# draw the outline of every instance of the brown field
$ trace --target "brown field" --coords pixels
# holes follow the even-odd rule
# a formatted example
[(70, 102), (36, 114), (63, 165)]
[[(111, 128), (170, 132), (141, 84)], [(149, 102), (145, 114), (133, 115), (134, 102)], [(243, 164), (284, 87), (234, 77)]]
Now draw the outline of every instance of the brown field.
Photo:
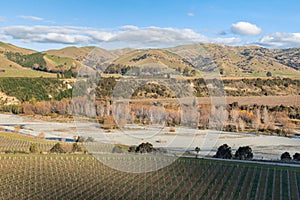
[[(211, 104), (212, 99), (215, 105), (216, 104), (225, 104), (223, 103), (229, 104), (234, 102), (238, 102), (239, 105), (253, 105), (251, 104), (266, 105), (272, 106), (281, 105), (289, 106), (293, 105), (300, 106), (300, 95), (296, 95), (294, 96), (261, 96), (239, 97), (212, 97), (214, 98), (208, 97), (201, 97), (197, 98), (198, 105), (199, 104)], [(135, 103), (142, 103), (165, 102), (175, 103), (179, 101), (176, 99), (159, 98), (161, 99), (131, 99), (130, 102)]]
[[(253, 104), (264, 105), (274, 106), (279, 105), (284, 105), (286, 106), (295, 105), (299, 106), (300, 104), (300, 96), (298, 95), (294, 96), (261, 96), (241, 97), (224, 97), (226, 98), (226, 102), (229, 103), (238, 102), (240, 106), (241, 105), (249, 105)], [(201, 100), (202, 98), (199, 98), (200, 100), (198, 100), (200, 104)]]

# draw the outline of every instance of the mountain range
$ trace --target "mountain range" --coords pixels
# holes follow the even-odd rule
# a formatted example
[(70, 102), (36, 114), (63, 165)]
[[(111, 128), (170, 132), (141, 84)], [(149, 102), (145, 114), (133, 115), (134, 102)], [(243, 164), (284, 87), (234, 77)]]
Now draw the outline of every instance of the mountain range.
[(135, 69), (142, 71), (148, 70), (152, 66), (164, 66), (178, 72), (183, 75), (192, 77), (207, 73), (218, 72), (221, 76), (230, 78), (241, 77), (265, 77), (269, 76), (276, 77), (285, 77), (300, 78), (300, 48), (282, 49), (269, 49), (256, 46), (225, 46), (214, 44), (206, 44), (200, 43), (161, 49), (129, 49), (131, 48), (112, 50), (107, 50), (90, 46), (82, 47), (76, 47), (72, 46), (56, 50), (49, 50), (41, 52), (20, 47), (11, 44), (0, 42), (0, 77), (55, 77), (64, 74), (66, 78), (74, 76), (80, 67), (84, 65), (99, 69), (103, 73), (125, 75), (128, 70)]

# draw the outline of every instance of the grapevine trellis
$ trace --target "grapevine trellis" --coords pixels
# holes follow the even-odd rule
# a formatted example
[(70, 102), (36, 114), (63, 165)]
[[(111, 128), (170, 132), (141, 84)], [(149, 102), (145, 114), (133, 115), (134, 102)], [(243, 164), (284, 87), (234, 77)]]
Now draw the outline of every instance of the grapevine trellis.
[(0, 133), (0, 152), (24, 152), (29, 152), (30, 145), (33, 144), (37, 146), (38, 151), (46, 152), (50, 150), (54, 145), (57, 142), (52, 141), (44, 140), (33, 138), (29, 136), (24, 136), (19, 134), (9, 133)]
[[(112, 169), (100, 162), (95, 158), (89, 155), (76, 155), (72, 154), (60, 155), (7, 155), (0, 155), (0, 199), (116, 199), (299, 199), (300, 169), (291, 167), (281, 167), (277, 166), (226, 162), (209, 160), (197, 159), (180, 158), (170, 165), (156, 171), (141, 173), (128, 173)], [(128, 160), (123, 157), (114, 157), (110, 155), (112, 160), (121, 164), (126, 164)], [(154, 157), (148, 157), (150, 160)]]

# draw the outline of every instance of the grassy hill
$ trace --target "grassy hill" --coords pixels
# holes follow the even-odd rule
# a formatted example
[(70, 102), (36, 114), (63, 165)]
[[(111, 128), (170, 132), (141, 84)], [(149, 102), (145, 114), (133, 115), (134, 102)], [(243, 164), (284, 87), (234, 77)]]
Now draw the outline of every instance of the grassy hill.
[(25, 57), (31, 57), (27, 55), (38, 53), (36, 51), (22, 48), (9, 44), (1, 42), (0, 43), (0, 77), (56, 77), (56, 75), (54, 74), (37, 71), (30, 68), (25, 68), (28, 63), (19, 61), (20, 62), (18, 62), (10, 57), (12, 59), (9, 59), (7, 55), (10, 54), (11, 56), (16, 55), (22, 55)]
[(195, 69), (193, 65), (185, 60), (181, 57), (173, 53), (166, 50), (158, 49), (150, 49), (146, 50), (134, 50), (121, 56), (117, 59), (106, 69), (106, 73), (117, 73), (126, 74), (131, 69), (135, 74), (146, 75), (147, 73), (159, 75), (159, 74), (172, 73), (173, 71), (177, 71), (177, 73), (182, 73), (187, 76), (193, 76), (197, 74)]
[[(55, 50), (50, 50), (43, 52), (39, 52), (15, 46), (11, 44), (0, 42), (0, 73), (0, 77), (41, 77), (55, 77), (55, 73), (64, 73), (71, 70), (75, 75), (81, 65), (85, 64), (94, 69), (98, 69), (110, 74), (124, 74), (130, 70), (136, 74), (141, 72), (145, 74), (150, 73), (150, 74), (162, 65), (166, 66), (177, 71), (185, 76), (193, 76), (201, 74), (204, 76), (210, 73), (219, 73), (224, 77), (252, 77), (256, 78), (269, 76), (274, 77), (285, 77), (300, 78), (300, 49), (268, 49), (256, 46), (246, 46), (238, 47), (213, 44), (204, 44), (200, 43), (180, 46), (164, 49), (157, 49), (135, 50), (130, 48), (111, 50), (107, 50), (90, 46), (77, 48), (73, 46)], [(170, 72), (162, 70), (161, 74)], [(157, 68), (155, 69), (147, 70), (147, 68)]]
[(290, 49), (283, 49), (273, 50), (275, 54), (275, 56), (274, 58), (280, 63), (287, 66), (291, 67), (295, 69), (300, 70), (300, 61), (299, 63), (300, 57), (300, 49), (298, 48), (294, 48)]
[(7, 43), (1, 42), (0, 40), (0, 53), (3, 54), (5, 52), (14, 52), (14, 53), (16, 52), (24, 54), (29, 54), (36, 53), (36, 51), (29, 49), (23, 48)]
[(92, 46), (80, 47), (80, 48), (72, 46), (73, 47), (68, 47), (60, 49), (54, 50), (49, 50), (45, 52), (48, 55), (64, 58), (69, 58), (76, 61), (80, 62), (84, 62), (84, 58), (85, 60), (87, 58), (91, 60), (96, 59), (99, 63), (97, 64), (102, 64), (106, 62), (111, 62), (116, 59), (120, 56), (133, 50), (133, 49), (128, 48), (112, 50), (106, 50), (101, 48), (97, 48)]
[(200, 44), (185, 45), (167, 49), (168, 50), (181, 56), (191, 63), (197, 68), (204, 72), (212, 72), (216, 70), (220, 70), (221, 75), (225, 77), (266, 77), (268, 72), (272, 77), (300, 77), (300, 71), (298, 69), (300, 64), (299, 57), (299, 49), (279, 50), (273, 50), (255, 46), (246, 46), (240, 47), (224, 46), (213, 44)]
[(46, 70), (50, 72), (58, 72), (62, 73), (65, 71), (67, 71), (72, 68), (76, 68), (80, 66), (82, 64), (77, 61), (71, 58), (66, 57), (62, 57), (53, 55), (49, 55), (47, 54), (43, 56), (43, 58), (46, 64)]
[(0, 54), (0, 77), (56, 77), (56, 74), (46, 73), (47, 72), (38, 71), (28, 68), (23, 67), (16, 63), (7, 59), (4, 55)]
[(66, 59), (72, 60), (72, 62), (82, 62), (86, 57), (95, 47), (90, 46), (84, 47), (80, 47), (80, 48), (73, 46), (69, 47), (63, 48), (62, 49), (50, 50), (43, 52), (45, 53), (49, 56), (47, 57), (53, 57), (53, 56), (57, 58)]

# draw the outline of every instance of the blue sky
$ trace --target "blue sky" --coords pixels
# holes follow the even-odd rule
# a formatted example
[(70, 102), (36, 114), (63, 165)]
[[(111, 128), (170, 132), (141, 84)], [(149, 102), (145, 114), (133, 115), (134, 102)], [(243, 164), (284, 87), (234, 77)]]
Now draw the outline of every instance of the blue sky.
[(254, 0), (250, 1), (216, 0), (111, 0), (103, 1), (89, 0), (79, 0), (75, 1), (67, 0), (12, 0), (0, 2), (1, 9), (0, 18), (0, 40), (33, 49), (42, 50), (53, 48), (59, 48), (71, 45), (79, 46), (94, 45), (110, 49), (128, 47), (142, 48), (155, 47), (165, 47), (197, 42), (217, 43), (227, 45), (259, 45), (272, 48), (300, 47), (300, 1), (294, 0), (281, 1), (277, 0)]

